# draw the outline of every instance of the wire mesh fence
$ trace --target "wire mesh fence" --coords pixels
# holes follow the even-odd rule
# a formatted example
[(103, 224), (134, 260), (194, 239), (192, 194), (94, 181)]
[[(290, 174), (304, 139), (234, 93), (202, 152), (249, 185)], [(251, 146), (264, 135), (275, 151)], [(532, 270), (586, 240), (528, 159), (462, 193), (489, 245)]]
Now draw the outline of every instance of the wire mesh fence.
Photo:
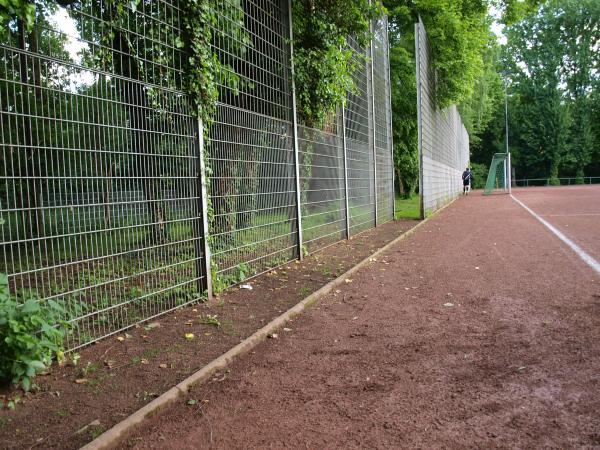
[[(25, 32), (22, 22), (2, 31), (0, 65), (1, 151), (0, 177), (1, 251), (0, 272), (7, 272), (11, 291), (23, 299), (34, 296), (45, 301), (55, 300), (65, 306), (65, 319), (73, 324), (66, 346), (77, 347), (189, 302), (201, 293), (204, 274), (197, 270), (196, 242), (202, 238), (199, 225), (197, 130), (181, 85), (181, 52), (174, 43), (181, 30), (178, 4), (164, 1), (144, 2), (121, 17), (111, 5), (83, 1), (67, 9), (59, 7), (43, 12), (32, 33)], [(109, 21), (119, 24), (109, 30)], [(168, 56), (157, 59), (157, 52)]]
[[(212, 48), (236, 86), (221, 82), (215, 120), (209, 131), (209, 142), (203, 147), (202, 126), (192, 113), (193, 107), (183, 87), (182, 14), (178, 0), (158, 0), (119, 10), (112, 4), (85, 0), (41, 11), (32, 32), (26, 32), (22, 23), (14, 22), (0, 34), (0, 272), (8, 275), (10, 291), (24, 302), (28, 298), (61, 303), (72, 328), (65, 346), (71, 350), (201, 298), (214, 282), (221, 289), (374, 226), (393, 217), (393, 183), (387, 25), (384, 18), (373, 23), (374, 37), (372, 48), (362, 49), (350, 38), (359, 68), (354, 76), (358, 89), (349, 95), (346, 107), (322, 130), (294, 125), (289, 8), (286, 0), (219, 0), (213, 4), (218, 18), (214, 25)], [(208, 180), (207, 195), (203, 195), (203, 183)]]
[(462, 192), (462, 172), (467, 166), (470, 160), (469, 147), (469, 137), (456, 106), (452, 106), (443, 110), (438, 109), (435, 102), (435, 95), (437, 75), (434, 68), (427, 34), (423, 24), (420, 20), (415, 26), (417, 81), (417, 101), (419, 142), (420, 176), (421, 215), (424, 217), (448, 203)]

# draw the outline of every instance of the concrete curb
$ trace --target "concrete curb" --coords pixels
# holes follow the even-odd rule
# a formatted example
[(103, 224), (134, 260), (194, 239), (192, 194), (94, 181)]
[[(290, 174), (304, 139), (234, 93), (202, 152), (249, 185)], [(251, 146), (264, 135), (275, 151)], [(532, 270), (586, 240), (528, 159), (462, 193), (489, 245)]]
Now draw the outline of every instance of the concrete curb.
[(377, 257), (401, 241), (409, 237), (423, 225), (436, 216), (447, 207), (454, 202), (454, 200), (443, 207), (366, 258), (337, 278), (331, 281), (279, 316), (240, 343), (152, 401), (105, 432), (91, 442), (81, 448), (81, 450), (100, 450), (116, 448), (136, 426), (140, 425), (148, 418), (158, 413), (177, 401), (181, 397), (187, 394), (192, 387), (202, 383), (211, 377), (214, 373), (227, 367), (238, 357), (247, 353), (256, 347), (263, 341), (267, 339), (268, 335), (281, 328), (290, 320), (304, 311), (338, 286), (344, 284), (346, 279), (367, 265), (373, 257)]

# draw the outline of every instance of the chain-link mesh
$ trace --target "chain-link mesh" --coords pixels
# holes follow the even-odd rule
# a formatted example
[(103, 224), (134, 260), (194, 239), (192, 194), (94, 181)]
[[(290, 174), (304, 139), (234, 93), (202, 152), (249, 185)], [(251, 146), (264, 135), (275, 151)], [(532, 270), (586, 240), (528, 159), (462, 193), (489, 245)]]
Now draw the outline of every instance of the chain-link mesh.
[(437, 108), (435, 102), (435, 85), (437, 76), (433, 66), (431, 52), (425, 28), (421, 21), (415, 25), (417, 78), (417, 95), (419, 122), (420, 186), (420, 192), (422, 204), (422, 215), (426, 216), (449, 202), (462, 192), (462, 179), (461, 175), (469, 163), (469, 137), (455, 105), (443, 110)]
[(42, 11), (31, 34), (18, 22), (1, 31), (0, 62), (0, 214), (4, 224), (0, 226), (0, 272), (8, 273), (10, 290), (23, 299), (33, 296), (62, 303), (74, 328), (65, 345), (75, 348), (191, 301), (201, 295), (203, 274), (196, 270), (200, 256), (196, 248), (200, 239), (198, 182), (197, 131), (185, 94), (181, 90), (182, 54), (175, 42), (181, 33), (181, 12), (176, 1), (141, 2), (137, 8), (120, 14), (112, 6), (84, 0), (67, 9), (59, 7)]
[(279, 0), (263, 0), (258, 2), (233, 0), (221, 0), (218, 4), (219, 24), (227, 24), (215, 30), (214, 51), (239, 80), (235, 89), (221, 85), (216, 121), (210, 131), (209, 164), (212, 170), (209, 194), (215, 217), (210, 226), (213, 263), (217, 269), (217, 274), (227, 286), (245, 278), (297, 258), (296, 243), (295, 174), (291, 118), (291, 93), (289, 64), (287, 10)]
[(354, 51), (353, 60), (359, 68), (353, 75), (356, 91), (350, 94), (348, 98), (345, 114), (346, 119), (345, 128), (347, 151), (348, 190), (350, 229), (350, 234), (355, 234), (375, 226), (375, 197), (372, 118), (372, 101), (370, 97), (371, 87), (371, 76), (370, 63), (363, 48), (362, 50), (354, 39), (349, 39), (349, 44)]
[(300, 174), (302, 224), (304, 244), (309, 251), (320, 248), (339, 241), (346, 236), (346, 216), (344, 178), (344, 159), (342, 138), (337, 134), (335, 129), (328, 131), (318, 130), (301, 126), (299, 132)]
[[(32, 295), (44, 302), (54, 300), (65, 305), (65, 317), (74, 328), (65, 345), (71, 350), (198, 299), (213, 280), (225, 287), (298, 257), (301, 249), (317, 250), (375, 225), (375, 210), (380, 224), (392, 217), (391, 127), (386, 21), (374, 22), (373, 56), (350, 39), (359, 69), (354, 76), (358, 89), (348, 97), (347, 107), (322, 130), (293, 126), (288, 2), (276, 0), (219, 0), (213, 4), (218, 20), (214, 23), (212, 48), (224, 69), (219, 78), (219, 101), (206, 148), (202, 148), (202, 132), (183, 87), (182, 14), (178, 0), (162, 0), (126, 5), (124, 9), (90, 0), (84, 0), (66, 8), (56, 6), (41, 11), (31, 34), (15, 21), (0, 34), (0, 273), (8, 274), (10, 291), (24, 301)], [(213, 212), (208, 225), (214, 274), (206, 273), (205, 210), (209, 205)], [(205, 152), (208, 179), (208, 202), (202, 197), (201, 156)], [(296, 180), (294, 135), (298, 140), (299, 176)], [(302, 214), (303, 247), (299, 246), (298, 211)]]

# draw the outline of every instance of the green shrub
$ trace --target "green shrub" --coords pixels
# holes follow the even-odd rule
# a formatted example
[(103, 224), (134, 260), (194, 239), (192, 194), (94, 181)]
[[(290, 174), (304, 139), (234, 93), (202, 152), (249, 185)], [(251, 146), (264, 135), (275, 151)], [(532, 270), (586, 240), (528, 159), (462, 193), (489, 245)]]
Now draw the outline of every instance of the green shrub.
[(62, 319), (65, 315), (65, 310), (57, 301), (49, 300), (42, 303), (34, 295), (27, 293), (22, 293), (17, 296), (11, 294), (8, 287), (8, 277), (4, 274), (0, 274), (0, 379), (9, 380), (16, 384), (21, 383), (25, 392), (30, 389), (32, 380), (36, 374), (46, 369), (51, 363), (54, 356), (63, 357), (63, 343), (67, 328), (67, 323)]
[(472, 189), (483, 189), (486, 183), (488, 174), (488, 167), (484, 164), (475, 163), (471, 163), (472, 181)]

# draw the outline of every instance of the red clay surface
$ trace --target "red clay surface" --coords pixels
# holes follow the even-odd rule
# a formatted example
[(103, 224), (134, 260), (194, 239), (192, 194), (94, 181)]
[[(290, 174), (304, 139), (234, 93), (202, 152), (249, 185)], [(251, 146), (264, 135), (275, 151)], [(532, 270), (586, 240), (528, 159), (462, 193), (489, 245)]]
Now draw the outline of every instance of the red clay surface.
[(507, 195), (484, 197), (477, 193), (463, 198), (355, 276), (337, 292), (329, 296), (251, 354), (238, 360), (230, 369), (192, 391), (188, 398), (152, 420), (123, 445), (140, 449), (229, 448), (575, 448), (600, 447), (600, 276)]
[[(25, 394), (13, 386), (0, 386), (0, 449), (74, 449), (79, 448), (234, 346), (273, 319), (328, 282), (337, 277), (417, 223), (411, 219), (387, 223), (310, 255), (301, 262), (291, 263), (249, 281), (253, 290), (233, 288), (218, 296), (211, 302), (191, 305), (160, 317), (152, 321), (152, 326), (144, 324), (118, 336), (113, 336), (81, 350), (79, 364), (61, 367), (54, 365), (47, 374), (35, 378), (40, 389)], [(9, 399), (22, 398), (14, 411), (2, 407)], [(217, 327), (205, 322), (207, 315), (216, 316), (221, 325)], [(189, 341), (184, 337), (188, 333), (195, 333), (195, 339)]]
[(590, 185), (588, 186), (579, 186), (544, 188), (514, 189), (512, 194), (547, 221), (556, 227), (594, 258), (600, 261), (600, 185)]

